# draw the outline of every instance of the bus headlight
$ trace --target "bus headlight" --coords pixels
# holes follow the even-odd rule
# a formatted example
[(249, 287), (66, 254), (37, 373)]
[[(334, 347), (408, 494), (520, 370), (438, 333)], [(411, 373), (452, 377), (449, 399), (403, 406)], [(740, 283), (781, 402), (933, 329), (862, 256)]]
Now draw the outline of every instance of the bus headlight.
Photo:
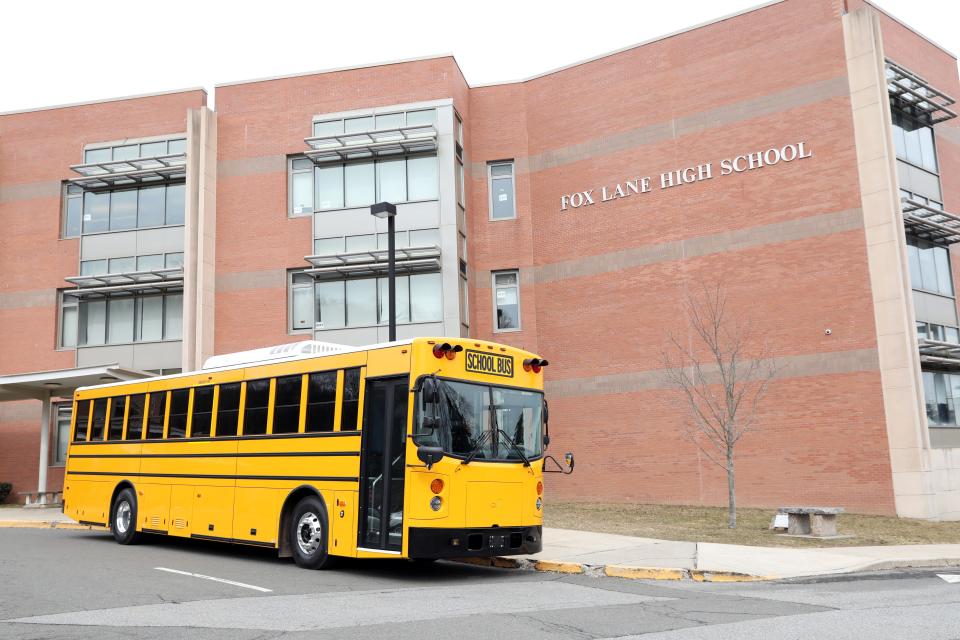
[(542, 508), (542, 498), (538, 497), (536, 501), (536, 508), (539, 512)]
[(430, 502), (430, 506), (433, 511), (439, 511), (442, 506), (442, 499), (438, 496), (434, 496)]

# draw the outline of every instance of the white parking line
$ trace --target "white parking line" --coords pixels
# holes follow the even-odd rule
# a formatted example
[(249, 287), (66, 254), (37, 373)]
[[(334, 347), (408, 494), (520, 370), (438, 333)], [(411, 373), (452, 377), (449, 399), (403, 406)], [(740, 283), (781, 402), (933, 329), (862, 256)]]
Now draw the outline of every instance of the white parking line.
[(940, 578), (949, 583), (960, 583), (960, 575), (942, 574), (937, 574)]
[(268, 593), (273, 591), (270, 589), (230, 580), (189, 572), (173, 569), (161, 567), (155, 567), (155, 570), (163, 571), (192, 577), (214, 581), (240, 587)]

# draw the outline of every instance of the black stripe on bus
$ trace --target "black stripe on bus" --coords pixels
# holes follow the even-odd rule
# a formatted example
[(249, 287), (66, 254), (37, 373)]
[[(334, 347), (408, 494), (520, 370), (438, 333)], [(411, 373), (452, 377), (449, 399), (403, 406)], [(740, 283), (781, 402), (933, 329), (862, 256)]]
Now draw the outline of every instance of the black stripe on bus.
[(82, 525), (95, 526), (102, 527), (106, 527), (105, 523), (89, 521), (82, 520), (78, 520), (78, 523)]
[(186, 478), (211, 479), (257, 480), (302, 481), (358, 482), (358, 477), (299, 476), (275, 476), (241, 475), (197, 474), (130, 473), (120, 472), (81, 471), (68, 470), (67, 474), (72, 475), (134, 477)]
[(151, 529), (145, 528), (140, 529), (143, 533), (154, 534), (167, 535), (169, 531), (165, 530)]
[(274, 548), (276, 544), (269, 542), (255, 541), (231, 538), (212, 536), (197, 534), (191, 534), (190, 538), (199, 540), (250, 545), (259, 547)]
[(122, 444), (157, 444), (173, 442), (179, 443), (190, 442), (216, 442), (240, 440), (249, 441), (255, 441), (294, 438), (337, 437), (360, 436), (361, 430), (349, 430), (351, 431), (278, 434), (250, 435), (236, 436), (194, 437), (169, 438), (122, 440), (94, 440), (88, 441), (80, 440), (70, 442), (71, 446), (87, 445)]
[(67, 455), (71, 459), (108, 459), (139, 458), (200, 458), (253, 457), (353, 457), (361, 455), (357, 452), (256, 452), (234, 453), (197, 453), (155, 454), (79, 454)]

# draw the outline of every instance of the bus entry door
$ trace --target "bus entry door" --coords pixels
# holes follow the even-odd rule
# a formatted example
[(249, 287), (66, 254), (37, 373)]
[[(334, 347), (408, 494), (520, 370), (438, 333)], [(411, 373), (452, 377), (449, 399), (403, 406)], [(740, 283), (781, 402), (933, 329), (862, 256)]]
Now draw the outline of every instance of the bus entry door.
[(405, 453), (409, 384), (408, 376), (370, 380), (366, 383), (361, 452), (361, 481), (358, 548), (401, 552), (402, 546), (404, 482), (406, 459)]

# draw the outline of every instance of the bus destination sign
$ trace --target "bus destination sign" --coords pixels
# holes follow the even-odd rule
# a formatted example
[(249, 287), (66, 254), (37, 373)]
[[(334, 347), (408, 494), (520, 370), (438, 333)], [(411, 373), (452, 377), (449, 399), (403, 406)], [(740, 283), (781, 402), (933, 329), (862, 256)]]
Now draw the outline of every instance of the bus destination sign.
[(509, 356), (488, 353), (472, 350), (466, 350), (466, 372), (480, 373), (504, 377), (513, 377), (514, 373), (514, 359)]

